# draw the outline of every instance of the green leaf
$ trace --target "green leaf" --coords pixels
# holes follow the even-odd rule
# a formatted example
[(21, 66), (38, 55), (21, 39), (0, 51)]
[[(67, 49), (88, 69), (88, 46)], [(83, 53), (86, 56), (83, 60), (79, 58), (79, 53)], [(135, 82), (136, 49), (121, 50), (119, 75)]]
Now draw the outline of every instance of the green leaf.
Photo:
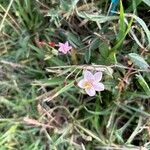
[(106, 42), (102, 42), (102, 40), (99, 47), (99, 51), (101, 55), (104, 59), (108, 59), (107, 58), (109, 55), (109, 46)]
[(90, 21), (92, 21), (100, 23), (104, 23), (108, 21), (117, 20), (118, 18), (118, 16), (109, 16), (101, 15), (97, 14), (99, 15), (96, 14), (92, 15), (94, 14), (90, 14), (83, 12), (79, 12), (77, 11), (78, 16), (82, 18), (87, 19)]
[(150, 96), (150, 89), (147, 83), (144, 78), (140, 75), (136, 75), (137, 78), (139, 83), (147, 95)]
[(87, 112), (94, 115), (106, 115), (110, 114), (110, 110), (113, 108), (106, 109), (108, 110), (98, 111), (93, 111), (89, 110), (85, 107), (84, 107)]
[(131, 53), (128, 55), (131, 60), (134, 64), (135, 65), (142, 69), (148, 69), (149, 65), (148, 64), (144, 59), (145, 58), (143, 58), (139, 55), (135, 53)]
[(124, 19), (125, 21), (124, 11), (122, 3), (122, 1), (120, 1), (120, 19), (119, 28), (119, 32), (117, 37), (117, 41), (120, 41), (124, 36), (126, 29), (126, 25)]
[(95, 50), (99, 47), (100, 43), (100, 39), (98, 38), (94, 38), (90, 45), (89, 49), (91, 50)]
[[(62, 88), (61, 89), (59, 88), (55, 88), (58, 90), (55, 94), (50, 97), (49, 96), (49, 101), (53, 99), (63, 93), (71, 89), (74, 85), (74, 80)], [(47, 100), (48, 99), (44, 100), (47, 101)]]
[(38, 80), (38, 83), (36, 84), (35, 82), (34, 85), (37, 85), (38, 85), (39, 82), (39, 86), (40, 85), (45, 86), (54, 86), (63, 84), (63, 83), (65, 79), (66, 78), (62, 78), (54, 77), (56, 78), (48, 79)]
[(128, 105), (122, 105), (127, 108), (140, 114), (141, 115), (145, 116), (146, 117), (150, 117), (150, 114), (148, 112), (144, 111), (139, 108)]
[(85, 59), (86, 63), (89, 63), (91, 57), (91, 53), (99, 47), (100, 43), (100, 42), (99, 38), (94, 38), (92, 42), (91, 43), (91, 44), (89, 48), (85, 53)]
[(132, 17), (127, 27), (126, 31), (123, 35), (123, 37), (119, 40), (121, 41), (118, 41), (116, 45), (113, 47), (111, 51), (117, 51), (118, 47), (119, 48), (126, 37), (130, 30), (133, 22), (133, 18)]
[(70, 43), (76, 48), (81, 47), (83, 45), (80, 38), (76, 35), (70, 32), (68, 32), (66, 33), (67, 39), (69, 42)]
[(133, 9), (136, 13), (137, 9), (137, 6), (143, 1), (141, 0), (135, 0), (137, 1), (133, 0), (132, 1), (132, 5), (128, 5), (130, 6), (126, 9), (126, 13), (129, 12), (133, 11)]
[(37, 52), (38, 57), (40, 58), (44, 58), (44, 54), (43, 50), (31, 44), (27, 45), (33, 50), (36, 52)]
[(106, 64), (116, 64), (117, 62), (116, 56), (116, 52), (115, 51), (111, 51), (109, 54), (109, 56), (107, 58)]
[(150, 0), (143, 0), (143, 2), (149, 6), (150, 6)]
[(149, 44), (148, 46), (150, 47), (150, 32), (147, 26), (143, 20), (135, 15), (133, 16), (136, 21), (141, 25), (147, 36)]
[(91, 49), (87, 49), (89, 50), (86, 50), (85, 55), (85, 59), (86, 63), (89, 63), (91, 56)]

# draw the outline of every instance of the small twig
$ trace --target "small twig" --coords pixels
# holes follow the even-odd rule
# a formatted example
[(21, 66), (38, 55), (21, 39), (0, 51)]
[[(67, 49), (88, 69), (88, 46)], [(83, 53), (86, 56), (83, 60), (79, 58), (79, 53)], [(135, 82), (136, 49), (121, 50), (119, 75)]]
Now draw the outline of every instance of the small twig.
[(142, 117), (140, 115), (137, 127), (135, 129), (131, 135), (128, 139), (126, 143), (130, 144), (133, 140), (135, 136), (139, 133), (140, 128), (142, 124)]
[(26, 117), (22, 120), (26, 123), (32, 125), (41, 126), (47, 128), (54, 128), (54, 127), (47, 124), (40, 123), (40, 122), (34, 119), (33, 119)]
[(9, 65), (14, 68), (24, 68), (25, 66), (11, 62), (5, 61), (6, 60), (1, 60), (0, 63)]
[(47, 70), (50, 68), (51, 69), (60, 69), (71, 68), (84, 69), (95, 70), (99, 71), (97, 70), (103, 71), (107, 70), (105, 69), (109, 67), (112, 68), (121, 68), (133, 71), (144, 72), (150, 72), (150, 70), (137, 69), (132, 67), (129, 67), (121, 65), (116, 64), (114, 65), (107, 66), (103, 65), (75, 65), (61, 66), (48, 67)]
[(4, 22), (7, 16), (12, 4), (14, 0), (11, 0), (8, 6), (3, 18), (0, 25), (0, 33), (3, 27)]

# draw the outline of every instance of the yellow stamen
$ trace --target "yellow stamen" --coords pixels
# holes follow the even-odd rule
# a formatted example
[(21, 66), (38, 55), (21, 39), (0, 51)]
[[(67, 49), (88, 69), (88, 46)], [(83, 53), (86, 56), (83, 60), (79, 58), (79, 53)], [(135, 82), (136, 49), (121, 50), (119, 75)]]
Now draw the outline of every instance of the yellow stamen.
[(89, 89), (92, 87), (91, 83), (87, 82), (84, 83), (84, 88)]

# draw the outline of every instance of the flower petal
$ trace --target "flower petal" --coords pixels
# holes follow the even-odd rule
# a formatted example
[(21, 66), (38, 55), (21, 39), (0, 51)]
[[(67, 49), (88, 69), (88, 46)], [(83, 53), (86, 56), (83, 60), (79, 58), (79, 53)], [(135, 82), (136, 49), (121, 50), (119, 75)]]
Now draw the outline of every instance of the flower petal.
[(61, 52), (63, 49), (61, 47), (57, 50)]
[(87, 88), (89, 89), (85, 89), (86, 93), (90, 96), (94, 96), (96, 93), (94, 88)]
[(85, 88), (84, 87), (85, 80), (83, 79), (78, 82), (78, 86), (81, 88)]
[(58, 46), (61, 47), (65, 46), (64, 45), (64, 44), (59, 42)]
[(64, 45), (67, 47), (69, 46), (69, 44), (67, 40)]
[(58, 44), (59, 48), (58, 51), (62, 52), (63, 54), (67, 54), (72, 48), (72, 46), (69, 46), (69, 45), (68, 41), (64, 43), (60, 43)]
[(96, 82), (99, 82), (102, 78), (102, 72), (97, 72), (94, 74), (94, 78)]
[(68, 49), (71, 50), (72, 48), (72, 46), (69, 46)]
[(87, 70), (83, 72), (84, 76), (84, 79), (89, 80), (94, 80), (94, 75), (89, 71)]
[(60, 52), (64, 53), (65, 54), (66, 53), (62, 47), (61, 47), (57, 50)]
[(102, 91), (106, 88), (104, 88), (104, 84), (102, 83), (94, 83), (93, 86), (96, 91)]

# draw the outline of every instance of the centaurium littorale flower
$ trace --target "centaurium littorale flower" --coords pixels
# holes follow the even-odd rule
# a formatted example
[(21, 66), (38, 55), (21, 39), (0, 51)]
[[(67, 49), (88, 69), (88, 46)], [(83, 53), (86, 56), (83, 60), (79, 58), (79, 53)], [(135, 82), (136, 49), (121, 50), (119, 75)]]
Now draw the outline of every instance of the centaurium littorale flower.
[(91, 74), (93, 73), (91, 72), (87, 70), (83, 72), (83, 76), (85, 77), (78, 82), (78, 86), (86, 91), (86, 93), (90, 96), (94, 96), (96, 93), (96, 91), (103, 91), (104, 89), (104, 84), (100, 82), (102, 78), (102, 72), (96, 72), (95, 74)]
[(69, 45), (68, 41), (64, 43), (60, 43), (58, 44), (59, 48), (58, 51), (64, 54), (67, 54), (72, 48), (73, 47)]

